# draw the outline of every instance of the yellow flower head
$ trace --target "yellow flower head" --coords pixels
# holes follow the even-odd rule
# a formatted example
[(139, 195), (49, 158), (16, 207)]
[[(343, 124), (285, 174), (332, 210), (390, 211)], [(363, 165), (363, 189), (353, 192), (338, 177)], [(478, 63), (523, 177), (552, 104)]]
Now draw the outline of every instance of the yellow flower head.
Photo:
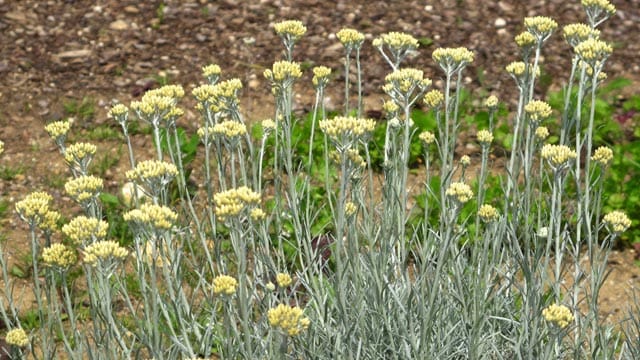
[(625, 213), (621, 211), (612, 211), (604, 216), (603, 221), (610, 231), (614, 233), (619, 234), (627, 230), (631, 225), (631, 221)]
[(158, 183), (164, 185), (168, 184), (178, 173), (177, 167), (171, 163), (155, 160), (147, 160), (138, 163), (134, 169), (126, 172), (126, 178), (133, 181), (137, 180), (146, 183)]
[(423, 132), (419, 134), (419, 139), (427, 146), (431, 144), (435, 141), (435, 136), (432, 132), (428, 131), (423, 131)]
[(28, 195), (22, 200), (16, 203), (15, 207), (21, 219), (33, 225), (37, 225), (41, 223), (46, 215), (50, 211), (49, 206), (52, 199), (51, 195), (44, 192), (33, 192)]
[(282, 83), (291, 82), (301, 77), (302, 75), (301, 69), (299, 64), (295, 62), (285, 61), (277, 61), (272, 65), (272, 69), (268, 69), (264, 71), (264, 77), (274, 83)]
[(53, 267), (64, 270), (69, 268), (75, 264), (77, 260), (76, 254), (74, 250), (63, 244), (60, 243), (56, 243), (42, 250), (42, 259), (44, 263), (48, 266)]
[(412, 36), (408, 34), (400, 32), (388, 32), (390, 33), (383, 34), (378, 38), (373, 41), (373, 45), (378, 48), (385, 45), (394, 51), (399, 51), (414, 50), (418, 48), (419, 44), (417, 40)]
[(274, 24), (274, 29), (277, 34), (282, 37), (288, 37), (294, 41), (296, 41), (302, 37), (306, 33), (307, 29), (301, 21), (295, 20), (286, 20)]
[(21, 328), (11, 329), (5, 336), (5, 341), (10, 345), (15, 346), (19, 348), (24, 348), (28, 346), (30, 342), (29, 338), (25, 331)]
[[(251, 216), (251, 210), (257, 208), (261, 200), (260, 194), (253, 191), (245, 186), (214, 194), (215, 209), (216, 215), (223, 221), (228, 218), (240, 216), (248, 212)], [(253, 216), (258, 216), (254, 212)]]
[(610, 17), (615, 14), (616, 10), (615, 5), (611, 4), (609, 0), (582, 0), (582, 4), (589, 20), (589, 23), (594, 27), (598, 25)]
[(600, 31), (592, 28), (588, 25), (580, 23), (573, 23), (575, 24), (570, 24), (563, 27), (563, 37), (567, 42), (567, 43), (573, 47), (582, 42), (591, 38), (595, 39), (599, 38)]
[(246, 134), (247, 132), (246, 125), (237, 121), (227, 120), (214, 125), (212, 129), (213, 134), (231, 139), (236, 139)]
[(278, 273), (276, 276), (276, 282), (279, 288), (285, 288), (292, 284), (292, 279), (290, 275), (285, 273)]
[(515, 37), (515, 41), (518, 46), (522, 48), (529, 48), (535, 46), (537, 42), (535, 36), (529, 32), (527, 31), (526, 31), (519, 34)]
[(540, 42), (546, 40), (558, 26), (557, 22), (552, 19), (548, 17), (540, 16), (536, 16), (534, 17), (528, 17), (524, 19), (524, 23), (529, 33), (530, 33)]
[(57, 121), (49, 123), (45, 126), (45, 130), (49, 135), (52, 139), (57, 140), (57, 139), (66, 137), (71, 125), (69, 121)]
[(354, 29), (344, 28), (336, 33), (336, 36), (343, 45), (349, 50), (352, 48), (359, 48), (364, 41), (365, 37), (362, 33)]
[(495, 221), (499, 218), (499, 214), (497, 209), (496, 208), (492, 206), (487, 204), (483, 204), (479, 209), (478, 212), (478, 216), (483, 222), (488, 223)]
[(4, 142), (2, 141), (0, 141), (0, 156), (4, 151)]
[(115, 241), (99, 241), (87, 246), (84, 251), (84, 257), (83, 259), (84, 263), (94, 267), (104, 263), (110, 263), (114, 261), (122, 261), (127, 257), (129, 252)]
[(602, 62), (607, 59), (613, 50), (611, 45), (603, 41), (596, 39), (591, 38), (584, 41), (576, 45), (574, 49), (576, 53), (580, 58), (584, 62), (592, 66), (599, 62)]
[(238, 284), (236, 279), (230, 276), (226, 275), (220, 275), (213, 279), (213, 290), (214, 294), (220, 294), (229, 296), (235, 294)]
[(385, 85), (382, 89), (388, 93), (399, 92), (402, 94), (409, 94), (415, 89), (422, 91), (431, 85), (432, 81), (427, 78), (423, 78), (423, 71), (411, 68), (407, 68), (403, 69), (400, 69), (393, 72), (385, 77)]
[(490, 131), (486, 130), (479, 130), (477, 133), (477, 139), (479, 143), (483, 146), (489, 146), (493, 140), (493, 135)]
[(70, 180), (65, 183), (65, 190), (70, 197), (75, 201), (79, 203), (83, 203), (97, 197), (102, 191), (104, 186), (103, 179), (90, 175), (84, 175)]
[(428, 107), (435, 108), (439, 108), (443, 105), (444, 101), (444, 94), (439, 90), (435, 90), (435, 89), (426, 93), (424, 97), (424, 102)]
[(219, 68), (221, 67), (215, 64), (210, 64), (202, 67), (202, 76), (203, 76), (208, 79), (212, 77), (218, 77), (222, 73), (222, 69)]
[(538, 141), (542, 141), (546, 139), (549, 135), (549, 131), (547, 127), (543, 126), (538, 126), (535, 131), (535, 136)]
[(531, 100), (524, 108), (525, 111), (529, 116), (530, 121), (536, 123), (541, 121), (547, 118), (551, 115), (552, 111), (550, 105), (543, 101), (535, 100)]
[(66, 148), (65, 156), (65, 160), (70, 164), (87, 165), (93, 158), (97, 151), (97, 146), (92, 144), (86, 143), (75, 143)]
[(542, 314), (545, 320), (551, 323), (560, 328), (564, 328), (568, 326), (574, 320), (574, 316), (569, 308), (563, 305), (553, 304), (542, 310)]
[(460, 47), (456, 48), (439, 48), (434, 51), (432, 55), (433, 60), (448, 74), (455, 72), (463, 68), (474, 60), (474, 56), (473, 52), (464, 47)]
[(167, 207), (153, 204), (142, 204), (139, 209), (134, 209), (124, 214), (123, 219), (128, 222), (131, 222), (145, 229), (152, 230), (170, 230), (174, 225), (177, 219), (177, 215), (174, 211)]
[(557, 170), (563, 167), (568, 164), (571, 160), (575, 159), (577, 155), (575, 151), (564, 145), (557, 145), (545, 144), (541, 150), (541, 155), (543, 159), (547, 160), (553, 169)]
[(108, 229), (108, 223), (99, 219), (82, 216), (78, 216), (70, 221), (68, 224), (63, 225), (62, 232), (70, 239), (73, 244), (79, 245), (92, 243), (103, 239), (106, 237)]
[(319, 126), (322, 131), (330, 137), (337, 140), (341, 139), (344, 137), (351, 137), (358, 138), (367, 135), (373, 131), (375, 127), (375, 120), (351, 117), (338, 116), (333, 118), (320, 121)]
[(329, 77), (331, 73), (331, 69), (325, 66), (319, 66), (313, 68), (313, 73), (314, 75), (312, 79), (312, 84), (317, 88), (324, 88), (328, 82), (329, 81)]
[(497, 108), (499, 101), (499, 100), (496, 95), (491, 95), (485, 100), (484, 104), (487, 108), (492, 109), (493, 109)]
[(446, 191), (446, 195), (460, 203), (463, 204), (469, 201), (474, 195), (473, 191), (471, 190), (470, 186), (462, 182), (452, 182), (449, 187)]
[(261, 122), (262, 128), (265, 134), (267, 134), (275, 130), (276, 126), (276, 122), (271, 119), (266, 119)]
[(596, 162), (602, 166), (602, 167), (606, 167), (610, 163), (613, 158), (613, 153), (612, 149), (609, 148), (604, 146), (599, 146), (595, 151), (591, 158), (592, 161)]
[(357, 210), (357, 205), (354, 203), (350, 201), (349, 201), (345, 203), (345, 204), (344, 210), (345, 216), (350, 217), (356, 214)]
[(303, 331), (307, 329), (310, 324), (309, 319), (303, 316), (303, 311), (298, 306), (293, 307), (281, 304), (274, 308), (270, 309), (268, 312), (268, 320), (271, 326), (278, 328), (290, 336), (294, 336), (298, 335)]
[(460, 159), (460, 164), (464, 167), (465, 167), (469, 166), (471, 162), (471, 158), (467, 155), (463, 155)]

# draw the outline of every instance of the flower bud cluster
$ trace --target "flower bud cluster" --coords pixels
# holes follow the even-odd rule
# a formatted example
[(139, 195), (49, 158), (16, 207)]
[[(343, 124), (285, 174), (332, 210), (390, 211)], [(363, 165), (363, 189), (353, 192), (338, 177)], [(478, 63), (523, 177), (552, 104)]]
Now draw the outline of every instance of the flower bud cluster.
[(548, 17), (540, 16), (536, 16), (534, 17), (526, 17), (524, 20), (525, 27), (527, 28), (527, 31), (533, 35), (539, 43), (540, 43), (546, 40), (558, 26), (557, 22), (552, 19)]
[(300, 39), (307, 32), (307, 28), (303, 24), (301, 21), (295, 20), (286, 20), (274, 24), (274, 29), (277, 35), (296, 41)]
[(69, 121), (56, 121), (50, 123), (46, 125), (44, 129), (49, 135), (49, 136), (57, 142), (61, 137), (64, 140), (70, 128), (71, 124)]
[(432, 84), (431, 80), (427, 78), (423, 78), (423, 71), (411, 68), (405, 68), (393, 72), (385, 77), (385, 84), (382, 89), (394, 99), (400, 97), (408, 100), (415, 92), (422, 92)]
[(329, 80), (329, 77), (331, 73), (331, 69), (327, 67), (323, 66), (313, 67), (313, 73), (314, 75), (312, 79), (312, 84), (317, 88), (324, 88), (327, 84)]
[(490, 131), (482, 129), (484, 130), (479, 130), (477, 133), (477, 139), (480, 144), (484, 147), (488, 147), (492, 142), (494, 138), (493, 134)]
[(441, 67), (446, 74), (451, 75), (465, 67), (474, 60), (474, 56), (473, 52), (464, 47), (459, 47), (457, 48), (439, 48), (435, 50), (432, 55), (433, 60)]
[(78, 168), (81, 173), (86, 173), (89, 165), (95, 155), (97, 151), (97, 147), (95, 145), (87, 143), (75, 143), (66, 148), (64, 155), (65, 159), (68, 164), (74, 168)]
[(289, 84), (302, 76), (301, 68), (299, 64), (295, 62), (285, 61), (277, 61), (272, 65), (272, 69), (268, 69), (264, 71), (264, 77), (270, 81), (274, 84)]
[(115, 241), (101, 241), (88, 245), (84, 250), (84, 255), (83, 259), (84, 263), (93, 267), (97, 267), (99, 264), (108, 263), (115, 261), (122, 261), (128, 256), (129, 252)]
[(364, 34), (354, 29), (344, 28), (336, 33), (336, 36), (343, 45), (348, 52), (355, 48), (360, 48), (365, 38)]
[(488, 223), (496, 221), (499, 217), (499, 214), (497, 209), (491, 205), (487, 204), (483, 204), (479, 209), (478, 212), (478, 216), (483, 222)]
[(128, 222), (131, 222), (143, 229), (150, 230), (170, 230), (174, 225), (177, 219), (177, 215), (174, 211), (167, 207), (153, 204), (142, 204), (139, 209), (134, 209), (124, 214), (123, 219)]
[(48, 194), (44, 192), (33, 192), (28, 195), (22, 200), (16, 203), (15, 207), (21, 219), (31, 225), (36, 226), (42, 223), (47, 215), (50, 211), (49, 206), (53, 198)]
[[(215, 194), (214, 198), (216, 214), (223, 221), (228, 218), (241, 216), (245, 212), (250, 212), (260, 204), (261, 198), (260, 194), (253, 191), (245, 186), (244, 186)], [(260, 214), (252, 214), (256, 216)]]
[(215, 85), (219, 79), (221, 74), (221, 69), (219, 65), (215, 64), (208, 64), (210, 65), (203, 66), (202, 69), (202, 74), (207, 80), (210, 85)]
[(65, 190), (70, 197), (75, 201), (82, 204), (93, 199), (96, 199), (102, 191), (104, 186), (103, 179), (90, 175), (83, 175), (65, 182)]
[(172, 179), (178, 174), (177, 167), (171, 163), (155, 160), (147, 160), (138, 163), (134, 169), (126, 172), (127, 179), (133, 181), (138, 181), (147, 186), (152, 193), (157, 193), (173, 180)]
[(28, 346), (30, 342), (29, 338), (26, 332), (21, 328), (11, 329), (6, 335), (5, 338), (6, 343), (10, 345), (15, 346), (19, 348), (24, 348)]
[(576, 45), (574, 49), (579, 58), (586, 63), (594, 67), (598, 62), (602, 62), (607, 59), (613, 50), (611, 45), (601, 40), (590, 38)]
[(535, 128), (539, 122), (547, 118), (551, 115), (552, 111), (551, 106), (547, 103), (543, 101), (537, 100), (532, 100), (523, 108), (529, 117), (531, 124), (535, 124)]
[(285, 288), (292, 284), (292, 279), (290, 275), (286, 273), (278, 273), (276, 276), (276, 282), (279, 288)]
[(383, 34), (378, 38), (373, 40), (373, 46), (377, 48), (381, 48), (382, 46), (386, 46), (394, 52), (398, 51), (397, 52), (417, 49), (419, 45), (418, 40), (412, 36), (408, 34), (400, 32), (388, 32), (390, 33)]
[(535, 131), (535, 136), (538, 141), (544, 141), (549, 135), (550, 134), (548, 128), (544, 126), (538, 126)]
[(543, 159), (547, 160), (551, 167), (555, 170), (559, 170), (567, 166), (569, 162), (575, 159), (577, 155), (575, 151), (564, 145), (559, 145), (545, 144), (541, 150), (541, 155)]
[(564, 328), (568, 326), (574, 320), (574, 316), (569, 308), (563, 305), (553, 304), (542, 310), (542, 314), (545, 320), (551, 323), (560, 328)]
[(247, 132), (246, 125), (237, 121), (230, 120), (226, 120), (215, 125), (210, 129), (215, 135), (227, 138), (228, 139), (236, 139), (246, 134)]
[(588, 25), (581, 23), (573, 23), (575, 24), (570, 24), (563, 27), (563, 37), (567, 42), (570, 46), (574, 47), (580, 43), (589, 39), (599, 39), (600, 31), (592, 28)]
[(270, 325), (283, 331), (290, 336), (294, 336), (298, 335), (309, 327), (310, 321), (307, 317), (303, 317), (303, 310), (296, 306), (292, 307), (284, 304), (280, 304), (275, 308), (270, 309), (267, 314)]
[(471, 190), (470, 186), (462, 182), (452, 182), (446, 191), (446, 195), (458, 202), (458, 203), (463, 204), (469, 201), (474, 195), (473, 191)]
[(432, 144), (435, 140), (435, 136), (432, 132), (428, 131), (424, 131), (418, 135), (419, 138), (424, 144), (428, 146)]
[(103, 220), (82, 216), (78, 216), (62, 227), (62, 232), (70, 239), (72, 243), (76, 245), (93, 243), (104, 239), (107, 235), (108, 228), (109, 224)]
[(69, 268), (75, 264), (77, 260), (77, 256), (74, 250), (63, 244), (59, 243), (56, 243), (42, 250), (42, 259), (45, 264), (50, 267), (55, 268), (59, 270), (65, 270)]
[(592, 154), (591, 160), (599, 164), (604, 167), (608, 166), (613, 158), (613, 150), (610, 148), (604, 146), (600, 146), (595, 150), (593, 156)]
[(627, 230), (631, 225), (631, 221), (625, 213), (621, 211), (613, 211), (603, 216), (603, 221), (608, 228), (612, 233), (619, 234)]
[(238, 287), (238, 283), (236, 279), (230, 276), (226, 275), (219, 275), (213, 279), (213, 291), (215, 295), (220, 294), (228, 296), (234, 295)]
[(320, 129), (335, 142), (340, 149), (338, 150), (343, 150), (352, 145), (357, 140), (368, 136), (375, 128), (375, 120), (371, 119), (358, 118), (352, 117), (336, 116), (336, 117), (320, 121), (319, 124)]

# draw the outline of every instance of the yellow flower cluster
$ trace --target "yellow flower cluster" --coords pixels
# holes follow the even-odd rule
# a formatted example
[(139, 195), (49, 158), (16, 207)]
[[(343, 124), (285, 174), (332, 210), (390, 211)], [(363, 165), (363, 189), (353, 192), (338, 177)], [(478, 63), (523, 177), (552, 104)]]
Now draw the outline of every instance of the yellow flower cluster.
[(495, 221), (499, 218), (499, 214), (497, 209), (494, 207), (488, 204), (484, 204), (479, 208), (478, 212), (478, 216), (483, 222), (488, 223)]
[(544, 101), (536, 100), (531, 100), (524, 108), (525, 111), (529, 116), (530, 121), (534, 122), (538, 122), (543, 120), (547, 118), (551, 115), (552, 111), (550, 105)]
[(303, 316), (303, 311), (298, 306), (293, 307), (281, 304), (274, 308), (270, 309), (268, 312), (268, 318), (270, 325), (276, 328), (279, 328), (290, 336), (295, 336), (307, 329), (310, 324), (310, 320), (306, 317)]
[(477, 139), (479, 143), (483, 146), (489, 146), (493, 140), (494, 138), (493, 134), (490, 131), (482, 129), (484, 130), (479, 130), (477, 133)]
[(613, 15), (616, 11), (616, 7), (607, 0), (582, 0), (582, 5), (587, 8), (601, 9), (599, 10), (604, 11), (610, 16)]
[(127, 179), (132, 180), (151, 181), (155, 179), (167, 179), (175, 177), (178, 173), (177, 167), (171, 163), (155, 160), (147, 160), (138, 163), (134, 169), (126, 172)]
[(213, 290), (214, 294), (232, 295), (235, 294), (238, 284), (236, 279), (230, 276), (226, 275), (219, 275), (213, 279)]
[(166, 96), (151, 95), (145, 94), (140, 101), (132, 101), (130, 105), (131, 109), (135, 111), (142, 120), (149, 121), (153, 120), (156, 121), (161, 117), (165, 116), (174, 105), (174, 99), (170, 97)]
[(425, 104), (429, 107), (434, 108), (438, 108), (442, 106), (444, 102), (444, 94), (439, 90), (435, 90), (435, 89), (426, 93), (423, 100)]
[(542, 310), (542, 314), (545, 320), (552, 323), (560, 328), (564, 328), (568, 326), (574, 320), (574, 316), (569, 308), (563, 305), (553, 304)]
[(276, 126), (276, 122), (271, 119), (266, 119), (261, 122), (261, 126), (262, 126), (264, 132), (267, 133), (272, 131), (275, 130)]
[(47, 124), (44, 128), (51, 138), (55, 139), (66, 136), (69, 130), (71, 125), (69, 121), (57, 121)]
[(325, 66), (318, 66), (313, 68), (313, 73), (314, 75), (312, 79), (312, 84), (316, 87), (324, 87), (328, 83), (329, 77), (331, 73), (331, 69)]
[(301, 69), (299, 64), (295, 62), (285, 61), (277, 61), (272, 65), (272, 69), (268, 69), (264, 71), (264, 77), (269, 80), (276, 83), (281, 83), (287, 81), (291, 81), (300, 78), (302, 75)]
[(542, 141), (546, 139), (549, 135), (550, 134), (548, 128), (544, 126), (538, 126), (535, 131), (535, 136), (538, 141)]
[(143, 96), (142, 101), (144, 102), (146, 98), (156, 97), (160, 98), (165, 97), (172, 99), (175, 106), (175, 102), (183, 97), (184, 97), (185, 93), (183, 87), (179, 85), (165, 85), (157, 89), (153, 89), (146, 92)]
[(2, 141), (0, 141), (0, 156), (4, 151), (4, 142)]
[(226, 120), (217, 124), (215, 124), (211, 130), (214, 134), (225, 137), (230, 139), (233, 138), (237, 138), (246, 134), (247, 132), (246, 125), (237, 121), (230, 120)]
[(219, 76), (221, 73), (221, 69), (219, 65), (215, 64), (208, 64), (210, 65), (203, 66), (202, 69), (202, 73), (204, 77), (208, 78), (216, 76)]
[(42, 259), (45, 264), (51, 267), (55, 267), (61, 269), (66, 269), (74, 265), (77, 261), (77, 257), (75, 251), (67, 246), (60, 243), (56, 243), (42, 250)]
[(423, 132), (419, 134), (419, 138), (425, 145), (429, 145), (433, 143), (435, 140), (435, 136), (432, 132), (428, 131), (423, 131)]
[(28, 223), (36, 225), (41, 223), (45, 219), (46, 214), (50, 212), (49, 205), (53, 198), (48, 194), (44, 192), (33, 192), (28, 195), (22, 200), (16, 203), (15, 208), (21, 218)]
[(250, 215), (251, 219), (255, 221), (259, 221), (264, 219), (266, 218), (266, 214), (262, 209), (258, 208), (253, 208), (252, 210), (251, 208)]
[(19, 348), (24, 348), (28, 346), (30, 342), (28, 336), (25, 331), (21, 328), (11, 329), (6, 335), (5, 338), (6, 343), (10, 345), (15, 346)]
[(192, 91), (192, 95), (201, 103), (205, 103), (209, 106), (220, 107), (220, 103), (223, 101), (237, 98), (238, 93), (243, 87), (241, 80), (236, 78), (222, 81), (214, 85), (208, 84), (202, 85), (197, 87)]
[(612, 211), (604, 216), (603, 219), (604, 222), (610, 230), (615, 233), (621, 233), (627, 230), (631, 225), (631, 221), (625, 213), (621, 211)]
[(445, 71), (454, 70), (458, 70), (463, 66), (474, 61), (474, 53), (464, 47), (459, 47), (457, 48), (439, 48), (433, 51), (432, 57)]
[(123, 260), (127, 257), (129, 252), (115, 241), (100, 241), (89, 245), (85, 248), (83, 260), (85, 264), (95, 267), (101, 262), (111, 261), (113, 260), (118, 261)]
[(125, 105), (121, 104), (116, 104), (109, 110), (108, 115), (111, 118), (121, 123), (125, 123), (128, 117), (128, 109)]
[(412, 68), (407, 68), (403, 69), (400, 69), (393, 72), (385, 77), (385, 86), (383, 86), (383, 90), (388, 93), (395, 89), (396, 89), (402, 93), (407, 93), (416, 88), (423, 89), (431, 85), (432, 81), (427, 78), (423, 78), (423, 71)]
[(82, 216), (78, 216), (70, 221), (68, 224), (63, 225), (62, 232), (70, 239), (72, 243), (78, 245), (92, 243), (103, 239), (106, 237), (108, 228), (108, 223), (99, 219)]
[(373, 46), (379, 48), (384, 45), (388, 46), (390, 48), (395, 51), (410, 50), (417, 49), (419, 45), (418, 40), (412, 36), (408, 34), (400, 32), (388, 32), (390, 33), (383, 34), (378, 38), (373, 40)]
[(216, 205), (216, 213), (224, 222), (224, 218), (238, 216), (246, 209), (252, 208), (256, 206), (260, 203), (261, 198), (260, 194), (253, 191), (245, 186), (244, 186), (219, 193), (214, 195), (214, 201)]
[(70, 180), (65, 183), (65, 190), (70, 197), (77, 202), (81, 203), (96, 197), (100, 194), (104, 186), (103, 179), (90, 175), (84, 175)]
[(307, 29), (301, 21), (295, 20), (284, 20), (286, 21), (279, 22), (274, 24), (274, 29), (276, 33), (281, 36), (289, 36), (295, 41), (302, 37), (306, 33)]
[(589, 64), (593, 66), (597, 62), (603, 61), (612, 53), (613, 49), (611, 45), (603, 41), (596, 39), (591, 38), (584, 41), (576, 45), (574, 49), (577, 55), (584, 61)]
[(499, 101), (499, 100), (496, 95), (491, 95), (485, 100), (484, 105), (490, 109), (494, 109), (497, 108)]
[(522, 76), (526, 72), (527, 68), (526, 64), (523, 62), (513, 62), (509, 64), (505, 67), (505, 68), (508, 73), (516, 77), (518, 77)]
[(526, 17), (524, 20), (524, 24), (528, 31), (538, 39), (538, 41), (542, 41), (549, 37), (551, 34), (558, 26), (557, 22), (552, 19), (548, 17), (540, 16), (536, 16), (534, 17)]
[(454, 199), (459, 203), (463, 204), (469, 201), (474, 195), (473, 191), (471, 190), (470, 186), (462, 182), (452, 182), (449, 187), (446, 191), (446, 195)]
[(344, 210), (345, 216), (350, 217), (356, 214), (357, 210), (357, 208), (356, 204), (350, 201), (348, 202), (346, 202), (345, 205)]
[(465, 167), (469, 166), (471, 162), (471, 158), (467, 155), (463, 155), (460, 159), (460, 164), (464, 167)]
[(168, 230), (172, 228), (177, 219), (177, 215), (174, 211), (167, 207), (153, 204), (142, 204), (139, 209), (134, 209), (124, 214), (123, 219), (128, 222), (133, 222), (138, 224), (141, 226), (148, 226), (154, 229), (161, 230)]
[(563, 27), (563, 38), (573, 47), (582, 42), (591, 38), (596, 39), (600, 36), (600, 31), (592, 28), (588, 25), (581, 23), (573, 23), (575, 24), (570, 24)]
[(76, 143), (69, 146), (66, 150), (64, 156), (66, 161), (71, 164), (76, 163), (80, 164), (82, 163), (86, 163), (91, 160), (97, 151), (97, 146), (92, 144), (86, 143)]
[(344, 28), (336, 33), (336, 36), (343, 45), (349, 49), (352, 47), (358, 47), (364, 42), (365, 36), (360, 32), (354, 29), (348, 28)]
[(537, 43), (536, 39), (534, 35), (527, 31), (526, 31), (517, 35), (514, 40), (519, 47), (524, 48), (529, 47), (533, 47)]
[(601, 166), (606, 167), (610, 163), (613, 158), (613, 150), (609, 148), (604, 146), (599, 146), (595, 151), (591, 158), (591, 160), (600, 164)]
[(375, 120), (370, 119), (340, 116), (337, 116), (333, 118), (320, 121), (319, 126), (322, 131), (330, 137), (337, 139), (349, 136), (358, 137), (366, 135), (372, 132), (375, 127)]
[(292, 279), (290, 275), (286, 273), (278, 273), (276, 276), (276, 282), (279, 288), (285, 288), (292, 284)]
[(58, 222), (61, 218), (61, 214), (57, 211), (49, 210), (44, 215), (38, 225), (40, 229), (49, 234), (53, 233), (58, 227)]
[[(353, 165), (359, 168), (363, 168), (367, 166), (366, 162), (357, 149), (350, 148), (345, 151), (347, 160)], [(337, 164), (341, 164), (342, 159), (341, 154), (337, 151), (333, 151), (329, 154), (331, 159)]]
[(575, 151), (564, 145), (559, 145), (545, 144), (541, 150), (541, 155), (543, 159), (547, 160), (554, 169), (557, 169), (562, 166), (566, 164), (570, 161), (576, 158), (577, 155)]

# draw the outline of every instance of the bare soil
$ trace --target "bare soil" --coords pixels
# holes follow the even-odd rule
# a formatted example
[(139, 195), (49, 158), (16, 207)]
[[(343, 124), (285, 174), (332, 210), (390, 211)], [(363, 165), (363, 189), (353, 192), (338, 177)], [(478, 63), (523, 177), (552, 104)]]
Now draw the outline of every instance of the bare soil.
[[(440, 74), (431, 60), (431, 52), (438, 47), (466, 46), (475, 52), (476, 60), (466, 71), (465, 84), (480, 98), (493, 93), (509, 104), (514, 99), (515, 86), (503, 68), (520, 56), (512, 38), (522, 30), (524, 16), (540, 15), (551, 16), (561, 25), (586, 21), (579, 1), (553, 0), (525, 1), (511, 0), (491, 1), (469, 0), (415, 1), (225, 0), (198, 1), (54, 0), (0, 0), (0, 139), (5, 142), (5, 152), (0, 159), (0, 168), (16, 173), (0, 181), (0, 198), (10, 205), (0, 222), (0, 231), (6, 239), (13, 257), (23, 256), (28, 250), (25, 228), (13, 211), (13, 203), (32, 190), (44, 189), (50, 192), (68, 218), (77, 210), (63, 192), (62, 185), (68, 175), (63, 161), (43, 128), (46, 123), (68, 117), (75, 117), (72, 139), (80, 140), (94, 129), (106, 125), (120, 131), (107, 117), (107, 111), (114, 102), (128, 103), (139, 98), (145, 90), (158, 86), (160, 81), (182, 84), (188, 92), (201, 81), (200, 68), (209, 63), (220, 64), (225, 78), (238, 77), (243, 81), (243, 112), (250, 122), (272, 116), (273, 104), (268, 85), (261, 74), (274, 60), (282, 58), (282, 45), (272, 29), (272, 23), (286, 19), (298, 19), (307, 25), (309, 31), (295, 49), (294, 58), (308, 68), (319, 65), (330, 66), (337, 75), (329, 90), (328, 108), (339, 109), (342, 105), (342, 48), (333, 34), (343, 27), (353, 27), (365, 33), (368, 39), (362, 50), (366, 103), (368, 114), (379, 114), (384, 96), (379, 86), (389, 69), (369, 41), (385, 31), (405, 31), (430, 44), (421, 47), (418, 55), (408, 59), (407, 65), (421, 69), (439, 85)], [(622, 76), (635, 82), (621, 97), (637, 92), (640, 84), (638, 55), (640, 51), (640, 0), (613, 0), (619, 11), (602, 26), (602, 37), (614, 43), (616, 50), (605, 66), (610, 78)], [(637, 256), (633, 248), (613, 252), (610, 262), (612, 271), (602, 291), (602, 308), (605, 315), (622, 316), (630, 288), (639, 284), (640, 271), (634, 260)], [(543, 70), (550, 82), (543, 82), (537, 90), (541, 97), (550, 87), (559, 88), (567, 76), (570, 49), (556, 33), (544, 49)], [(97, 136), (92, 142), (98, 145), (103, 160), (115, 159), (103, 173), (109, 191), (115, 193), (122, 182), (126, 156), (119, 140)], [(301, 112), (310, 109), (313, 99), (310, 90), (310, 71), (306, 71), (295, 108)], [(187, 110), (181, 125), (194, 132), (199, 122), (196, 112)], [(133, 142), (141, 155), (152, 147), (151, 139), (139, 137)], [(72, 102), (81, 103), (85, 99), (96, 111), (90, 114), (69, 108)]]

